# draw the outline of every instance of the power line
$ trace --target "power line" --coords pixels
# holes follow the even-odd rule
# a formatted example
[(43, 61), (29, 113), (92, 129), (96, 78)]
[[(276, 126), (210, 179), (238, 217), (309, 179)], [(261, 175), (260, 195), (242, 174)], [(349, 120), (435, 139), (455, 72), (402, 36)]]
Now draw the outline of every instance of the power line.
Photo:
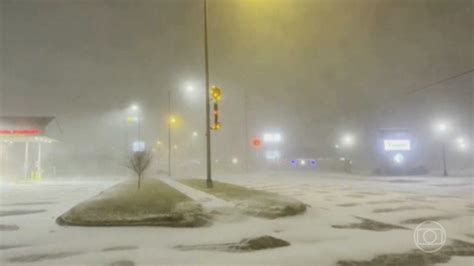
[(470, 73), (474, 72), (474, 68), (470, 70), (466, 71), (446, 78), (435, 82), (431, 83), (419, 88), (415, 89), (414, 90), (407, 93), (408, 95), (420, 92), (434, 86), (445, 82), (465, 75)]

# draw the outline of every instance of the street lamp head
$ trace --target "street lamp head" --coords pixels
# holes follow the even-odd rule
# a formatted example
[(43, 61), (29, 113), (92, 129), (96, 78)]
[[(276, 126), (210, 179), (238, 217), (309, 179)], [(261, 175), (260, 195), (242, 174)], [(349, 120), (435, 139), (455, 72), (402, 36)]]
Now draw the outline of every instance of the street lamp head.
[(171, 116), (169, 120), (170, 124), (175, 124), (177, 121), (175, 117)]
[(352, 147), (354, 145), (355, 141), (355, 140), (354, 136), (350, 134), (347, 134), (343, 136), (341, 141), (344, 146), (347, 147)]
[(193, 90), (195, 90), (193, 86), (189, 85), (186, 87), (186, 92), (191, 93), (195, 91)]
[(133, 104), (130, 106), (130, 110), (135, 112), (139, 110), (140, 109), (138, 105), (137, 104)]
[(192, 134), (193, 137), (197, 137), (198, 135), (197, 131), (194, 131)]
[(440, 121), (435, 125), (435, 129), (438, 133), (442, 134), (446, 134), (451, 128), (450, 124), (444, 121)]
[(463, 152), (468, 150), (469, 149), (469, 145), (468, 141), (464, 138), (463, 137), (460, 137), (456, 138), (455, 142), (459, 151), (463, 151)]

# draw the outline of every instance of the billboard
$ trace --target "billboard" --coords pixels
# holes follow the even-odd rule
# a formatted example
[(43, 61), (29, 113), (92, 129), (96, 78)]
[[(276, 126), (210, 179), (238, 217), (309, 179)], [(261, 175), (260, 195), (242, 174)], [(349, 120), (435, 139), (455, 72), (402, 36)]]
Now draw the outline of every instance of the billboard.
[(411, 143), (409, 139), (388, 139), (384, 140), (384, 150), (387, 151), (410, 151), (411, 149)]

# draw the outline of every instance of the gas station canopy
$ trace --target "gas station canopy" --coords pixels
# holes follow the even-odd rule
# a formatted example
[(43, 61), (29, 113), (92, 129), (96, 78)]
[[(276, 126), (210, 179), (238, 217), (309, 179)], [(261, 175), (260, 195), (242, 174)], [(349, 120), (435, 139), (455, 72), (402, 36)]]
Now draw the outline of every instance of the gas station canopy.
[(15, 116), (0, 116), (0, 140), (4, 142), (11, 142), (9, 143), (17, 142), (26, 143), (24, 142), (39, 143), (51, 143), (57, 141), (49, 137), (45, 136), (45, 130), (48, 125), (54, 120), (54, 117), (46, 116), (31, 117)]

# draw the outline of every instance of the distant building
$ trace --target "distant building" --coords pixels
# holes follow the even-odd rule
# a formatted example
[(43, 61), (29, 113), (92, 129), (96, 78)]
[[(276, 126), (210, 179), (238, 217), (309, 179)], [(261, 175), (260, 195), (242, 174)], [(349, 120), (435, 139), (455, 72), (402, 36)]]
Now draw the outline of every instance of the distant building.
[(418, 147), (416, 138), (409, 129), (404, 129), (393, 128), (389, 129), (383, 129), (379, 130), (376, 149), (378, 156), (376, 174), (385, 175), (406, 175), (423, 174), (427, 172), (420, 164), (419, 148)]

